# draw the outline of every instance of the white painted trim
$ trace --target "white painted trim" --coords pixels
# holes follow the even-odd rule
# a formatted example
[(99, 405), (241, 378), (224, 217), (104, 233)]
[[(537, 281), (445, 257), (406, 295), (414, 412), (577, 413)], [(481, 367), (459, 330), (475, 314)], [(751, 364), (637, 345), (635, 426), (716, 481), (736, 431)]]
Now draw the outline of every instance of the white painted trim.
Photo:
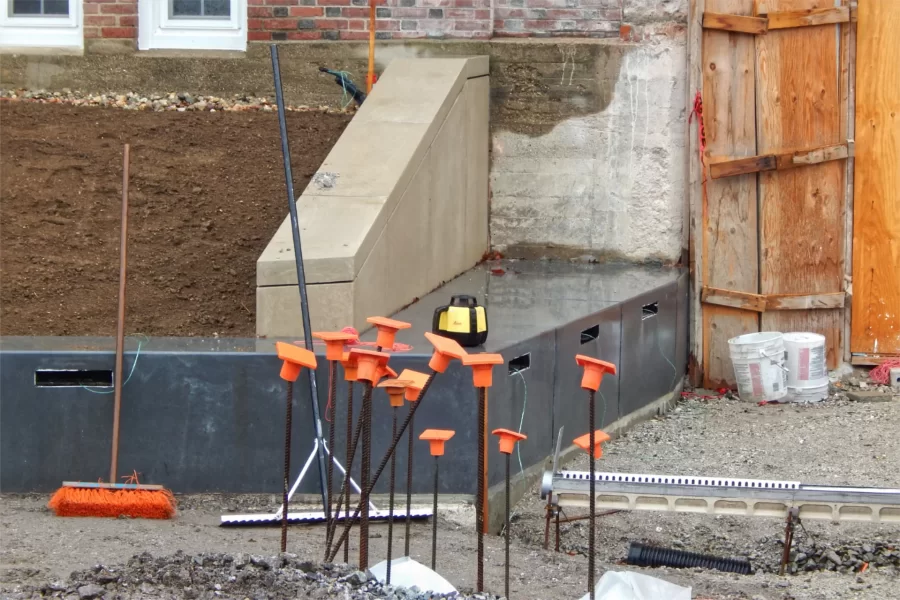
[(173, 19), (168, 16), (168, 0), (138, 0), (139, 21), (138, 50), (164, 49), (209, 50), (230, 50), (245, 51), (247, 42), (247, 0), (231, 0), (230, 18), (224, 19), (203, 18), (199, 19)]
[(38, 16), (11, 16), (9, 0), (0, 0), (0, 48), (68, 48), (83, 49), (84, 44), (82, 8), (82, 0), (69, 0), (69, 15), (64, 17)]

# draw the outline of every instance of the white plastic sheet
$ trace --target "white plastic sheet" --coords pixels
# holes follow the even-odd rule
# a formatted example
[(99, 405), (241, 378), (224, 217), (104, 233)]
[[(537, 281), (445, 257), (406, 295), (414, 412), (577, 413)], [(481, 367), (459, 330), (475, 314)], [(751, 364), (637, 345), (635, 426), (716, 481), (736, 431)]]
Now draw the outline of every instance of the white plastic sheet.
[[(422, 591), (429, 591), (442, 594), (451, 593), (457, 591), (449, 582), (437, 573), (424, 565), (408, 557), (401, 557), (391, 561), (391, 586), (410, 588), (415, 585)], [(368, 569), (370, 573), (381, 583), (385, 583), (387, 561), (382, 561)]]
[[(607, 571), (600, 579), (595, 586), (595, 600), (691, 600), (691, 588), (679, 586), (657, 578), (633, 572), (623, 572)], [(585, 594), (580, 600), (589, 600), (589, 594)]]

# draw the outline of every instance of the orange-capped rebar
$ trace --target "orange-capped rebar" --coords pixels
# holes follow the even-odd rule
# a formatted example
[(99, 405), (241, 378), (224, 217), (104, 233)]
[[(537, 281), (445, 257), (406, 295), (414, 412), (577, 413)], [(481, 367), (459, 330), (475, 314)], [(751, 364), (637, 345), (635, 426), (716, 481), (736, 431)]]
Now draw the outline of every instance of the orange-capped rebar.
[(482, 353), (478, 354), (468, 354), (462, 358), (462, 363), (467, 366), (471, 366), (473, 370), (473, 380), (474, 386), (482, 388), (491, 387), (492, 383), (492, 369), (494, 365), (503, 364), (505, 359), (499, 354), (495, 354)]
[(376, 344), (383, 349), (392, 350), (394, 345), (396, 333), (400, 330), (411, 328), (411, 324), (404, 322), (383, 317), (368, 317), (367, 322), (374, 325), (378, 331)]
[(514, 451), (515, 445), (518, 442), (527, 439), (527, 435), (507, 429), (494, 429), (491, 434), (499, 436), (499, 449), (501, 453), (510, 454)]
[(358, 367), (357, 356), (352, 354), (348, 351), (342, 353), (341, 363), (343, 368), (345, 381), (352, 382), (357, 381), (357, 373)]
[(451, 430), (427, 429), (419, 436), (420, 440), (428, 441), (430, 445), (430, 452), (432, 456), (442, 456), (444, 453), (444, 448), (445, 442), (452, 438), (455, 434), (455, 431)]
[(577, 365), (583, 367), (584, 371), (581, 386), (584, 389), (599, 391), (604, 373), (616, 374), (617, 370), (614, 364), (583, 355), (575, 355)]
[[(610, 436), (601, 430), (597, 429), (594, 433), (595, 437), (594, 454), (594, 458), (597, 459), (601, 458), (602, 454), (602, 450), (601, 443), (611, 440)], [(577, 438), (573, 442), (574, 444), (587, 452), (590, 452), (590, 432)]]
[(347, 342), (357, 340), (358, 336), (349, 333), (341, 332), (313, 332), (313, 337), (322, 340), (326, 343), (326, 359), (330, 361), (338, 361), (342, 359), (343, 353), (343, 349)]
[(379, 381), (387, 376), (391, 378), (397, 378), (397, 373), (389, 366), (385, 364), (378, 367), (377, 374), (377, 380)]
[(358, 364), (357, 371), (357, 379), (375, 384), (379, 378), (378, 372), (380, 367), (384, 366), (387, 362), (389, 358), (388, 354), (380, 352), (357, 349), (352, 349), (350, 352), (351, 357), (355, 355)]
[(405, 380), (410, 382), (406, 390), (406, 400), (412, 402), (418, 401), (418, 397), (428, 378), (428, 375), (420, 372), (409, 369), (405, 369), (399, 374), (399, 379)]
[(451, 339), (428, 332), (425, 332), (425, 337), (434, 347), (434, 351), (431, 359), (429, 363), (430, 368), (439, 373), (444, 373), (449, 365), (452, 359), (461, 359), (468, 354), (457, 342)]
[(395, 408), (403, 406), (404, 401), (404, 396), (407, 388), (412, 382), (400, 379), (389, 379), (378, 384), (378, 388), (385, 388), (390, 400), (390, 405)]
[(317, 365), (316, 358), (313, 352), (289, 343), (281, 342), (276, 342), (276, 350), (278, 358), (284, 361), (280, 374), (281, 378), (291, 382), (296, 381), (300, 373), (302, 367), (315, 369)]

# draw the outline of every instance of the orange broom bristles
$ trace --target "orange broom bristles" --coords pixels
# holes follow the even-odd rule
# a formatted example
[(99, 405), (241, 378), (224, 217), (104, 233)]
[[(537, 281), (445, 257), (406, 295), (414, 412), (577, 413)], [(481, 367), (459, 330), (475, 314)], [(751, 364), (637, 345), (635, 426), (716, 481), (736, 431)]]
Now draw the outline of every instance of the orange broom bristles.
[(165, 489), (159, 490), (140, 490), (97, 488), (66, 487), (59, 488), (49, 501), (48, 506), (58, 516), (97, 517), (109, 517), (114, 518), (122, 516), (134, 518), (161, 519), (169, 519), (175, 515), (176, 501), (171, 491)]

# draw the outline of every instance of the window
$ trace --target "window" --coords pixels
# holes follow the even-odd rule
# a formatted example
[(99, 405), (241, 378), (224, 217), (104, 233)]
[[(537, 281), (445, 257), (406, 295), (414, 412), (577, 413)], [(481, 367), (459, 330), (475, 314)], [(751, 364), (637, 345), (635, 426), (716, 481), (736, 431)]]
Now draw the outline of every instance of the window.
[(0, 47), (19, 48), (37, 47), (82, 49), (84, 45), (81, 9), (82, 0), (0, 0)]
[(246, 50), (246, 12), (247, 0), (139, 0), (139, 49), (173, 49)]

